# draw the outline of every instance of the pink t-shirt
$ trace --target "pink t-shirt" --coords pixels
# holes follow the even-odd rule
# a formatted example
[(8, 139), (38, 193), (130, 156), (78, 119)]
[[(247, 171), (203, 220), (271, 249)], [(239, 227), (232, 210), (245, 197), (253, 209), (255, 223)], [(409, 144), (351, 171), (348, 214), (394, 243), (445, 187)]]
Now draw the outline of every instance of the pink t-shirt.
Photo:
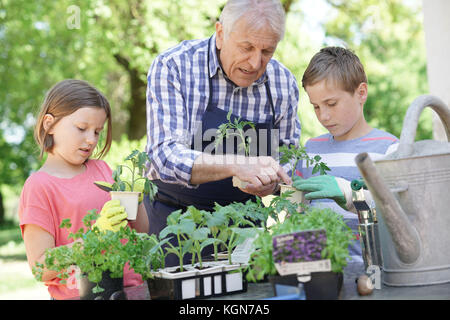
[[(55, 246), (62, 246), (74, 241), (68, 237), (70, 231), (74, 233), (84, 227), (82, 220), (89, 210), (96, 209), (99, 213), (105, 202), (111, 200), (109, 193), (101, 190), (92, 183), (96, 181), (104, 181), (113, 183), (112, 172), (107, 163), (101, 160), (90, 159), (86, 164), (86, 171), (72, 178), (68, 179), (55, 177), (40, 171), (34, 173), (26, 180), (21, 194), (18, 213), (22, 235), (26, 224), (35, 224), (48, 232), (55, 238)], [(59, 283), (59, 278), (45, 282), (52, 297), (56, 299), (64, 299), (78, 297), (78, 288)], [(124, 270), (124, 286), (135, 286), (142, 283), (141, 276), (130, 271), (127, 264)], [(72, 225), (70, 230), (58, 228), (62, 220), (70, 217)]]

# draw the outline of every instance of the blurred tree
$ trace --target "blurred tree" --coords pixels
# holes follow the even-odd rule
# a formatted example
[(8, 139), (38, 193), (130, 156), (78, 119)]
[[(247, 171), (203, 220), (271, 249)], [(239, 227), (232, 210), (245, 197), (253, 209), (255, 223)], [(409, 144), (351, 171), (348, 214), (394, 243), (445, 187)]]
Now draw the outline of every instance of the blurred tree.
[[(205, 37), (213, 33), (213, 27), (224, 1), (210, 0), (207, 7), (202, 0), (194, 0), (183, 2), (174, 0), (126, 1), (81, 0), (75, 5), (71, 0), (51, 1), (0, 0), (0, 152), (3, 156), (0, 168), (0, 184), (21, 185), (30, 172), (38, 167), (38, 150), (33, 141), (32, 132), (35, 116), (47, 90), (58, 81), (68, 78), (80, 78), (88, 81), (105, 93), (111, 103), (113, 110), (114, 134), (116, 139), (124, 130), (130, 139), (139, 139), (145, 136), (145, 103), (146, 73), (154, 57), (160, 52), (186, 39)], [(0, 224), (4, 213), (0, 209)], [(11, 138), (14, 132), (21, 134)], [(4, 138), (10, 136), (9, 142)]]
[[(204, 0), (179, 1), (175, 0), (130, 1), (112, 0), (80, 0), (75, 5), (71, 0), (52, 1), (0, 0), (0, 84), (0, 152), (4, 155), (0, 168), (0, 184), (21, 185), (30, 172), (40, 166), (37, 160), (38, 150), (34, 143), (32, 133), (35, 116), (47, 90), (57, 82), (68, 77), (85, 79), (104, 92), (109, 99), (113, 109), (114, 137), (118, 139), (124, 130), (130, 140), (141, 139), (146, 133), (145, 101), (146, 77), (149, 66), (157, 54), (183, 40), (207, 37), (213, 33), (215, 24), (226, 0), (209, 0), (206, 6)], [(283, 0), (284, 8), (288, 11), (294, 0)], [(5, 212), (0, 205), (0, 224)]]
[[(366, 118), (371, 125), (389, 131), (398, 137), (400, 134), (406, 109), (417, 96), (428, 92), (428, 87), (426, 69), (426, 58), (421, 7), (421, 1), (417, 0), (406, 1), (402, 0), (350, 0), (346, 1), (338, 0), (326, 0), (336, 9), (334, 16), (326, 25), (327, 44), (343, 43), (347, 47), (355, 51), (365, 67), (369, 83), (369, 94), (365, 109)], [(421, 117), (417, 135), (419, 140), (432, 138), (431, 110), (426, 109), (425, 116)]]

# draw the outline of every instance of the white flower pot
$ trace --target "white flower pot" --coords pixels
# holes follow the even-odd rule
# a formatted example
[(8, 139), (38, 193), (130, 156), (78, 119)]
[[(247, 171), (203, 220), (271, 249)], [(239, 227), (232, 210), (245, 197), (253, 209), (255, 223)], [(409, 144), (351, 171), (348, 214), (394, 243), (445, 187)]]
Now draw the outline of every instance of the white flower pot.
[(239, 177), (233, 176), (232, 179), (233, 187), (241, 188), (242, 189), (246, 188), (246, 187), (248, 184), (248, 182), (243, 181), (238, 178)]
[(244, 287), (244, 281), (242, 269), (243, 266), (240, 264), (232, 264), (230, 265), (227, 261), (223, 266), (223, 270), (226, 272), (225, 277), (225, 285), (226, 293), (238, 292), (242, 292), (247, 290)]
[(182, 272), (173, 273), (179, 268), (178, 266), (174, 267), (169, 267), (162, 269), (159, 270), (159, 277), (166, 279), (177, 279), (195, 276), (197, 274), (198, 270), (195, 268), (191, 266), (187, 265), (184, 266), (184, 271)]
[(243, 275), (241, 271), (240, 272), (228, 273), (225, 275), (226, 279), (226, 291), (227, 293), (239, 291), (239, 292), (244, 290), (243, 281)]
[(213, 295), (222, 294), (222, 278), (223, 264), (219, 264), (212, 262), (204, 262), (202, 266), (206, 269), (199, 269), (199, 265), (198, 262), (195, 266), (198, 270), (198, 274), (198, 275), (202, 276), (198, 280), (202, 281), (203, 289), (203, 293), (204, 297), (212, 296)]
[(199, 263), (196, 263), (194, 267), (195, 268), (198, 270), (198, 274), (203, 275), (214, 273), (222, 272), (224, 265), (222, 264), (217, 264), (213, 262), (203, 262), (203, 264), (202, 264), (204, 269), (199, 269)]
[(303, 192), (290, 185), (282, 184), (280, 184), (280, 193), (282, 194), (286, 192), (287, 191), (294, 191), (294, 193), (289, 197), (291, 202), (298, 204), (303, 203), (305, 203)]
[(136, 220), (137, 213), (138, 207), (138, 201), (140, 193), (140, 192), (118, 191), (110, 191), (111, 199), (113, 200), (117, 199), (120, 200), (121, 205), (125, 207), (125, 211), (127, 212), (127, 219), (130, 220)]

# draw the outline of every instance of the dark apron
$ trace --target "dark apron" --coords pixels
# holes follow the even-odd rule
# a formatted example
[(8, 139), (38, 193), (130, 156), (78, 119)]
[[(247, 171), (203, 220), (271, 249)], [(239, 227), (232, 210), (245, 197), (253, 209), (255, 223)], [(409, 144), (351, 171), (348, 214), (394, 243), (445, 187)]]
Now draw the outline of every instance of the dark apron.
[[(187, 206), (191, 205), (201, 210), (213, 211), (215, 202), (223, 206), (227, 205), (233, 202), (239, 202), (243, 203), (250, 199), (255, 200), (254, 196), (244, 192), (232, 185), (232, 177), (225, 179), (201, 184), (195, 189), (190, 188), (177, 184), (166, 183), (159, 180), (152, 181), (158, 186), (158, 192), (155, 197), (154, 201), (150, 202), (147, 194), (144, 198), (144, 202), (148, 215), (150, 227), (149, 234), (157, 234), (166, 227), (167, 216), (176, 210), (180, 209), (185, 210)], [(227, 116), (228, 112), (218, 108), (212, 104), (212, 81), (210, 75), (209, 67), (210, 37), (208, 45), (208, 56), (207, 60), (209, 87), (209, 99), (207, 108), (202, 118), (202, 126), (201, 130), (202, 136), (209, 129), (216, 129), (222, 124), (228, 122)], [(271, 95), (268, 81), (266, 81), (265, 86), (272, 113), (268, 123), (259, 123), (255, 124), (256, 137), (266, 133), (264, 139), (267, 143), (261, 146), (256, 142), (257, 148), (256, 155), (271, 155), (271, 140), (272, 134), (271, 130), (275, 128), (274, 120), (275, 116), (274, 107)], [(233, 136), (227, 139), (235, 139), (234, 144), (227, 144), (234, 146), (234, 150), (226, 150), (227, 143), (225, 139), (221, 145), (224, 154), (238, 154), (238, 146), (237, 138)], [(178, 259), (175, 255), (171, 254), (166, 257), (166, 266), (179, 265)], [(201, 151), (203, 152), (207, 146), (211, 144), (211, 141), (202, 141)], [(202, 256), (211, 252), (210, 248), (206, 247), (202, 252)], [(230, 119), (232, 122), (239, 117), (231, 113)], [(190, 258), (190, 253), (185, 256), (187, 264)], [(194, 142), (191, 142), (191, 149), (194, 149)], [(259, 147), (265, 147), (268, 150), (260, 150)], [(251, 127), (247, 127), (243, 129), (246, 130)], [(241, 122), (246, 120), (241, 118)]]

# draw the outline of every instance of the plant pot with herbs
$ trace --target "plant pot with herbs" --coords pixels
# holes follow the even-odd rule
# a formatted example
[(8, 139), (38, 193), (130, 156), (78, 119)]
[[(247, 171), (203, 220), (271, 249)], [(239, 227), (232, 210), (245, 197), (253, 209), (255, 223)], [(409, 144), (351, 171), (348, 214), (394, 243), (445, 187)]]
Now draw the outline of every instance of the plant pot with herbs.
[(102, 189), (110, 192), (111, 198), (112, 200), (116, 199), (120, 200), (121, 205), (124, 206), (127, 213), (127, 220), (136, 220), (139, 203), (142, 201), (144, 194), (148, 194), (151, 201), (157, 192), (157, 186), (151, 182), (148, 178), (143, 175), (145, 170), (145, 164), (149, 159), (147, 153), (134, 150), (124, 160), (125, 163), (117, 166), (112, 175), (114, 182), (112, 185), (106, 182), (100, 181), (96, 181), (95, 184)]
[[(325, 163), (321, 162), (321, 158), (318, 154), (312, 158), (308, 155), (304, 147), (300, 145), (297, 149), (294, 145), (286, 146), (285, 145), (278, 148), (281, 155), (280, 160), (281, 164), (291, 163), (292, 167), (291, 176), (292, 181), (301, 177), (296, 176), (295, 173), (297, 165), (300, 161), (305, 161), (307, 166), (313, 166), (313, 174), (317, 172), (321, 174), (326, 174), (326, 171), (330, 170)], [(291, 201), (298, 204), (302, 203), (306, 203), (303, 192), (297, 189), (291, 185), (280, 184), (280, 192), (281, 194), (289, 192), (289, 196)]]
[(327, 208), (316, 208), (310, 207), (302, 214), (292, 215), (282, 222), (278, 221), (266, 231), (260, 231), (255, 243), (256, 250), (252, 255), (247, 271), (247, 279), (253, 282), (268, 276), (274, 287), (274, 294), (277, 294), (276, 286), (289, 284), (293, 287), (303, 287), (307, 299), (337, 299), (343, 282), (343, 269), (346, 265), (349, 257), (348, 246), (353, 238), (352, 231), (345, 223), (341, 215)]
[[(148, 235), (138, 233), (133, 229), (122, 227), (116, 232), (108, 230), (100, 231), (97, 226), (92, 226), (92, 221), (99, 217), (95, 209), (89, 211), (82, 221), (86, 228), (81, 228), (75, 233), (69, 233), (69, 239), (75, 240), (71, 246), (61, 246), (46, 250), (44, 264), (37, 263), (32, 272), (38, 280), (42, 278), (44, 268), (59, 272), (58, 276), (63, 284), (71, 277), (70, 270), (74, 270), (74, 265), (79, 272), (78, 287), (81, 300), (100, 299), (127, 299), (123, 289), (123, 271), (126, 264), (137, 273), (141, 275), (144, 280), (151, 275), (146, 260), (146, 248), (148, 241)], [(69, 229), (71, 225), (70, 219), (64, 219), (59, 227)]]

